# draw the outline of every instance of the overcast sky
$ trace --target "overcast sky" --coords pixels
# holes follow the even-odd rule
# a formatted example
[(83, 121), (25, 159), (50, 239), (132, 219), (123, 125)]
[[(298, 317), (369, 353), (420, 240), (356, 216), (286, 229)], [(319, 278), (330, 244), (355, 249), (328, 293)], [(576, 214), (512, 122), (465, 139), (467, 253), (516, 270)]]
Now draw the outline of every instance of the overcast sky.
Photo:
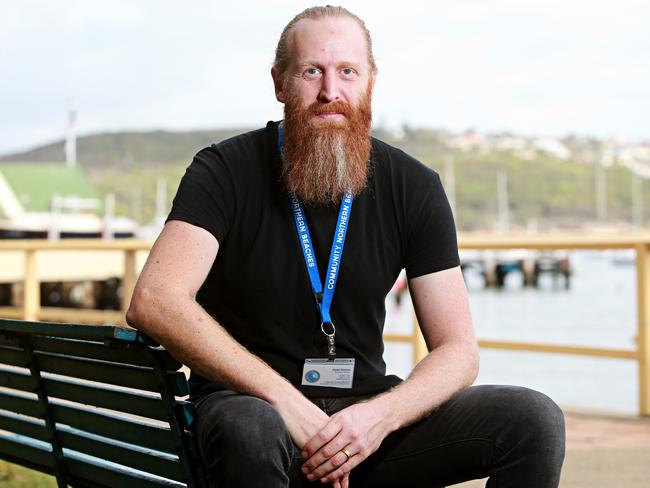
[[(569, 133), (650, 140), (650, 3), (645, 0), (498, 0), (392, 1), (352, 0), (343, 4), (364, 19), (372, 34), (379, 71), (373, 107), (374, 121), (393, 128), (403, 124), (460, 131), (470, 127), (482, 131), (510, 130), (525, 135), (563, 135)], [(65, 121), (66, 100), (73, 96), (78, 106), (78, 129), (81, 134), (128, 129), (182, 129), (261, 126), (268, 120), (281, 118), (281, 106), (274, 98), (270, 70), (275, 44), (284, 25), (311, 2), (250, 0), (234, 1), (94, 0), (72, 1), (0, 0), (0, 154), (23, 149), (62, 138)]]

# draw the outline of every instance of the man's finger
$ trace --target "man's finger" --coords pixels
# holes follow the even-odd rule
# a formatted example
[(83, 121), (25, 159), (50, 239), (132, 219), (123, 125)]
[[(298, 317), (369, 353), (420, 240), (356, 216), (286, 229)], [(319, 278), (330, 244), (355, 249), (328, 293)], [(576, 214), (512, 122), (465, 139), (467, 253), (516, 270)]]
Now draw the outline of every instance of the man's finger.
[[(331, 457), (325, 462), (318, 466), (312, 471), (306, 471), (307, 477), (310, 480), (318, 479), (322, 477), (327, 475), (343, 465), (348, 461), (349, 458), (344, 452), (340, 451)], [(303, 472), (305, 472), (306, 465), (303, 468)]]
[(328, 424), (308, 441), (303, 448), (301, 454), (304, 459), (308, 459), (323, 446), (330, 442), (341, 430), (341, 426), (335, 421), (331, 420)]
[(339, 435), (316, 451), (310, 458), (306, 459), (303, 465), (303, 472), (308, 473), (314, 470), (328, 461), (338, 454), (343, 453), (344, 458), (343, 463), (346, 455), (344, 449), (348, 446), (349, 448), (349, 439), (339, 433)]
[(365, 458), (362, 454), (358, 454), (353, 456), (345, 463), (335, 470), (321, 477), (319, 481), (326, 482), (331, 482), (340, 478), (349, 476), (350, 471), (360, 464)]

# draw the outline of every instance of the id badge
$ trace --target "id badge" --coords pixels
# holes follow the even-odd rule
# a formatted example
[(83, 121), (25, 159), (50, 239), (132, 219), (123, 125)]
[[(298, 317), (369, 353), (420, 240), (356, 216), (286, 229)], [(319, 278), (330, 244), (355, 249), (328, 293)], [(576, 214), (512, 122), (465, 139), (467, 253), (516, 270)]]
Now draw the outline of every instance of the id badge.
[(351, 388), (353, 383), (355, 358), (337, 358), (332, 361), (325, 358), (318, 358), (316, 359), (306, 359), (304, 364), (301, 384), (304, 386), (316, 386), (338, 388)]

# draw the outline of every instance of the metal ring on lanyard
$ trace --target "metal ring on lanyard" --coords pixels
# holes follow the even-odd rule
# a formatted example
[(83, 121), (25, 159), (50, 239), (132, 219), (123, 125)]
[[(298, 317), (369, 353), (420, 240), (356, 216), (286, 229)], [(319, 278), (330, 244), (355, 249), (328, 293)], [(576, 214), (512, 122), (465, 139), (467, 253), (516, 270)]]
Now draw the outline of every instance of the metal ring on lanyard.
[(328, 337), (332, 337), (335, 335), (336, 329), (334, 323), (330, 322), (329, 325), (331, 326), (332, 330), (332, 332), (328, 334), (325, 330), (325, 323), (322, 322), (321, 325), (321, 329), (324, 334)]

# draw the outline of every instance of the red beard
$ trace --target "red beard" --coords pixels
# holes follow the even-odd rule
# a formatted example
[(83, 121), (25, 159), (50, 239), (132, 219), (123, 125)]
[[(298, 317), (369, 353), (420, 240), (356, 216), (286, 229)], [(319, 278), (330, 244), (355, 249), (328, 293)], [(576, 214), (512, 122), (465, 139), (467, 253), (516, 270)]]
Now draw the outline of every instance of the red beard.
[[(283, 163), (282, 175), (288, 189), (304, 202), (313, 205), (335, 204), (341, 201), (345, 193), (349, 191), (356, 196), (365, 188), (369, 172), (371, 109), (371, 90), (369, 85), (358, 106), (354, 107), (341, 101), (324, 104), (316, 102), (303, 109), (297, 96), (290, 93), (285, 104)], [(325, 112), (338, 112), (344, 115), (343, 121), (334, 121), (320, 120), (316, 116)]]

